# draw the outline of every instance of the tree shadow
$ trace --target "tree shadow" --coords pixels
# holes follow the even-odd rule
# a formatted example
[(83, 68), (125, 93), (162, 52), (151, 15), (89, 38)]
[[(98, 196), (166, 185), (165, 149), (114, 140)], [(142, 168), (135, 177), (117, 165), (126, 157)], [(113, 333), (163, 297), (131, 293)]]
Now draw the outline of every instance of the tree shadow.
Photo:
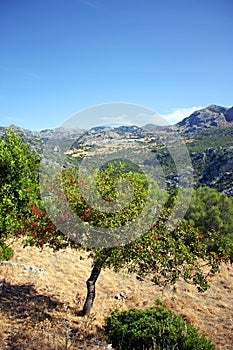
[(53, 298), (49, 296), (38, 293), (32, 284), (18, 284), (14, 285), (4, 281), (0, 283), (0, 307), (2, 312), (8, 315), (12, 319), (24, 322), (24, 320), (29, 318), (35, 322), (39, 322), (43, 321), (47, 319), (51, 320), (52, 316), (50, 315), (50, 311), (55, 310), (61, 308), (64, 304)]
[(7, 349), (18, 350), (42, 350), (87, 349), (100, 348), (95, 345), (95, 341), (99, 338), (102, 331), (100, 327), (91, 325), (93, 320), (91, 318), (78, 318), (70, 319), (76, 314), (73, 308), (66, 309), (66, 305), (58, 300), (54, 296), (50, 296), (38, 293), (33, 284), (12, 284), (6, 281), (0, 281), (0, 310), (3, 315), (7, 316), (7, 322), (3, 337), (0, 341), (0, 349), (7, 350)]

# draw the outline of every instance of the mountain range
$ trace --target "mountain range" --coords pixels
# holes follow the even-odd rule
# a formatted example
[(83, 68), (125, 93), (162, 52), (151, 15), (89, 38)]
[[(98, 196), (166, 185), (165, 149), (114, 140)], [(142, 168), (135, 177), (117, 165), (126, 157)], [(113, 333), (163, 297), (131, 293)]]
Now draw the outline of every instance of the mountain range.
[[(177, 177), (173, 167), (167, 150), (158, 146), (160, 140), (170, 134), (178, 133), (183, 139), (189, 152), (194, 171), (195, 187), (206, 185), (215, 188), (229, 196), (233, 196), (233, 107), (225, 107), (214, 105), (209, 106), (196, 111), (180, 122), (174, 125), (168, 126), (161, 126), (150, 124), (140, 127), (135, 125), (105, 126), (96, 127), (88, 130), (78, 129), (68, 129), (60, 128), (37, 131), (27, 130), (14, 125), (10, 126), (13, 131), (21, 136), (23, 140), (29, 143), (32, 148), (50, 162), (54, 163), (58, 161), (58, 155), (67, 151), (67, 149), (73, 149), (69, 154), (79, 160), (91, 150), (98, 148), (109, 147), (123, 142), (127, 144), (140, 143), (147, 144), (149, 148), (164, 169), (166, 180), (171, 186), (177, 186)], [(5, 127), (0, 127), (0, 139), (6, 131)]]

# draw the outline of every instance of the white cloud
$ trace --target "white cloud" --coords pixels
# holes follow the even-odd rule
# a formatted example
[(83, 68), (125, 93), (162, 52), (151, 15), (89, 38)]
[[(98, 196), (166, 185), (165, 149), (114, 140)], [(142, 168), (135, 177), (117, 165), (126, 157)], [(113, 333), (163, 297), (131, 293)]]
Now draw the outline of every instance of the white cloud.
[(142, 126), (148, 124), (160, 125), (161, 126), (168, 125), (170, 124), (167, 120), (162, 114), (156, 113), (150, 114), (152, 113), (141, 113), (136, 116), (139, 118), (140, 118), (140, 126)]
[(194, 112), (203, 108), (205, 107), (199, 106), (194, 106), (193, 107), (185, 108), (181, 108), (173, 111), (173, 112), (166, 114), (161, 115), (167, 120), (168, 124), (175, 124), (179, 122), (185, 118), (189, 116)]
[(126, 114), (111, 116), (104, 116), (100, 118), (102, 122), (107, 123), (105, 124), (111, 123), (128, 124), (140, 126), (151, 123), (157, 125), (170, 125), (175, 124), (180, 121), (189, 116), (194, 112), (203, 108), (205, 108), (201, 106), (192, 106), (194, 107), (182, 108), (178, 109), (173, 111), (173, 112), (165, 114), (161, 114), (155, 113), (156, 114), (146, 113), (140, 113), (136, 114), (131, 118)]

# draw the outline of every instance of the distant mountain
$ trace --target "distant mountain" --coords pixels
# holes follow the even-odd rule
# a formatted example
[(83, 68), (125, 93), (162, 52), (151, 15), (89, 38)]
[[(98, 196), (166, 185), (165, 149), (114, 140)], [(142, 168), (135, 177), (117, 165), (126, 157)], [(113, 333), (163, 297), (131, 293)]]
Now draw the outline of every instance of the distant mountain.
[[(67, 129), (62, 127), (53, 129), (46, 129), (39, 131), (33, 131), (28, 129), (24, 129), (15, 125), (8, 126), (11, 128), (13, 132), (19, 135), (23, 140), (27, 142), (31, 145), (33, 149), (37, 150), (42, 148), (43, 146), (48, 144), (51, 148), (58, 147), (62, 149), (66, 148), (67, 144), (69, 145), (77, 139), (83, 132), (83, 130), (78, 128), (74, 129)], [(0, 127), (0, 139), (6, 131), (6, 127)]]
[(96, 145), (104, 143), (109, 142), (117, 141), (125, 139), (137, 139), (143, 136), (143, 129), (137, 126), (133, 125), (121, 125), (116, 127), (108, 126), (102, 126), (94, 127), (90, 129), (83, 132), (76, 141), (73, 145), (74, 149), (76, 147), (87, 145)]
[(233, 107), (229, 108), (219, 106), (215, 105), (211, 105), (203, 109), (196, 111), (189, 116), (185, 118), (180, 122), (176, 124), (177, 129), (181, 131), (190, 133), (213, 127), (221, 127), (226, 126), (232, 124), (233, 126)]
[[(12, 130), (21, 136), (24, 141), (28, 142), (41, 158), (51, 164), (61, 164), (68, 166), (74, 160), (78, 162), (90, 152), (94, 152), (97, 148), (100, 150), (106, 147), (114, 148), (122, 145), (131, 147), (133, 143), (140, 145), (147, 145), (156, 158), (154, 158), (155, 166), (159, 162), (163, 169), (167, 184), (176, 187), (179, 183), (177, 174), (172, 163), (171, 156), (165, 146), (161, 147), (164, 139), (169, 138), (169, 134), (178, 132), (183, 138), (186, 143), (194, 169), (194, 178), (196, 187), (206, 185), (215, 188), (233, 197), (233, 107), (229, 108), (215, 105), (211, 105), (195, 112), (174, 126), (161, 126), (150, 124), (140, 127), (133, 125), (106, 125), (94, 127), (88, 130), (59, 128), (36, 131), (26, 130), (14, 125), (11, 126)], [(0, 139), (5, 132), (6, 127), (0, 127)], [(67, 157), (64, 164), (64, 153), (66, 153)]]

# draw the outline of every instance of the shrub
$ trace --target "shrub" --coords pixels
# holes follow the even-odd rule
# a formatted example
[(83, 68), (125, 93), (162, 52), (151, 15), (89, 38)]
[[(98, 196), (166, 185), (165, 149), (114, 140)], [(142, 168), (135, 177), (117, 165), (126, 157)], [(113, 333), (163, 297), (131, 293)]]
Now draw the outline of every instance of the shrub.
[(13, 250), (12, 248), (7, 246), (5, 242), (0, 241), (0, 261), (6, 260), (10, 260), (13, 256), (14, 252), (13, 254)]
[(167, 309), (165, 304), (158, 300), (156, 307), (143, 310), (132, 309), (124, 311), (113, 311), (106, 319), (104, 332), (108, 339), (117, 350), (213, 350), (215, 347), (210, 340), (203, 335), (199, 335), (197, 329), (189, 323), (183, 319), (181, 315), (177, 315), (171, 311)]

